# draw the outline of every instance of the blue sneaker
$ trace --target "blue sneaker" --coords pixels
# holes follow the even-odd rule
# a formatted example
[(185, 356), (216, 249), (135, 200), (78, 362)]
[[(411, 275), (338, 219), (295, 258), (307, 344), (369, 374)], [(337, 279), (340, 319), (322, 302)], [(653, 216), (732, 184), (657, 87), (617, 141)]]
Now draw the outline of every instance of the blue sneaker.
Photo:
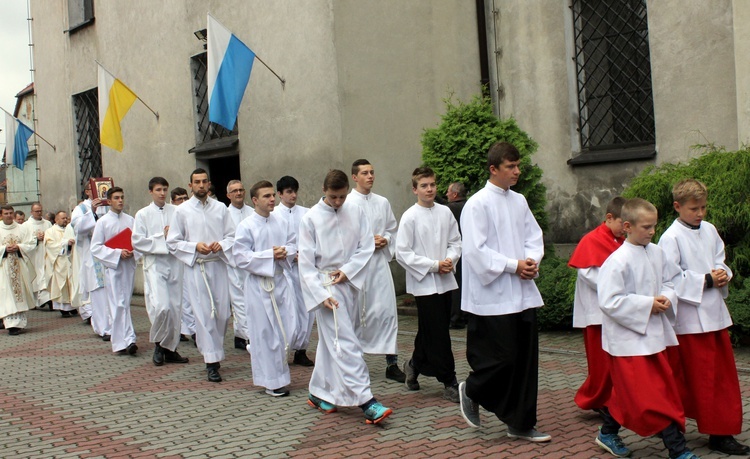
[(333, 413), (337, 411), (337, 407), (336, 406), (321, 399), (309, 393), (309, 395), (307, 403), (312, 407), (316, 408), (324, 413), (328, 414)]
[(365, 418), (367, 424), (378, 424), (390, 415), (392, 414), (392, 410), (383, 406), (380, 402), (375, 402), (368, 408), (364, 412)]
[(631, 451), (624, 444), (621, 438), (616, 434), (603, 434), (600, 431), (595, 441), (601, 448), (607, 451), (616, 457), (627, 457), (631, 455)]
[(673, 459), (700, 459), (699, 456), (695, 455), (695, 454), (688, 450), (684, 452), (679, 456)]

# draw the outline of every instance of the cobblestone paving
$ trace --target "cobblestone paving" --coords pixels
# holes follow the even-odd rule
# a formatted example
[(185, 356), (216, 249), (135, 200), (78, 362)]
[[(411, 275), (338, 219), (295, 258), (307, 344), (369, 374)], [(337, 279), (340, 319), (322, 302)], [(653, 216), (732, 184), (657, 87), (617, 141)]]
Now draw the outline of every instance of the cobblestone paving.
[[(578, 458), (610, 457), (593, 443), (599, 420), (593, 413), (583, 412), (574, 405), (572, 397), (586, 375), (581, 334), (573, 332), (541, 334), (538, 428), (554, 436), (552, 443), (534, 444), (506, 438), (506, 427), (488, 412), (482, 411), (482, 429), (472, 429), (462, 421), (457, 405), (441, 399), (442, 385), (433, 379), (420, 378), (421, 391), (409, 393), (403, 385), (385, 379), (385, 361), (383, 356), (367, 356), (373, 391), (380, 401), (395, 411), (381, 426), (366, 425), (359, 408), (346, 408), (327, 416), (306, 405), (307, 389), (311, 369), (292, 365), (291, 396), (272, 399), (251, 383), (248, 353), (234, 349), (231, 331), (226, 338), (227, 359), (221, 364), (222, 384), (207, 383), (203, 361), (193, 344), (181, 343), (179, 351), (190, 358), (190, 364), (155, 367), (150, 360), (154, 345), (148, 343), (148, 321), (145, 308), (133, 305), (132, 312), (140, 349), (136, 357), (112, 355), (110, 345), (101, 341), (79, 318), (63, 318), (55, 311), (30, 311), (28, 331), (17, 337), (0, 331), (0, 458), (38, 457), (79, 458), (153, 457), (166, 458), (189, 457), (372, 457), (447, 458), (451, 457)], [(667, 457), (659, 439), (643, 439), (625, 430), (622, 435), (636, 458)], [(416, 318), (401, 315), (399, 338), (401, 363), (410, 354), (416, 329)], [(750, 351), (742, 349), (737, 352), (747, 425), (750, 390)], [(725, 457), (707, 450), (707, 440), (689, 421), (687, 437), (691, 448), (703, 458)], [(465, 359), (465, 331), (452, 331), (459, 380), (470, 372)], [(745, 432), (737, 438), (747, 443), (750, 436)], [(316, 337), (309, 348), (314, 352)]]

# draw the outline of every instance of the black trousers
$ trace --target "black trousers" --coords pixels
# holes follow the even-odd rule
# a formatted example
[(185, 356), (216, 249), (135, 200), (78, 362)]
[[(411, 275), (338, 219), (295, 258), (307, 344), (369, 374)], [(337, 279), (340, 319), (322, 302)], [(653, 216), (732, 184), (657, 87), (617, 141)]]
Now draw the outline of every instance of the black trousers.
[(466, 393), (473, 400), (489, 411), (493, 412), (503, 422), (514, 429), (525, 430), (533, 428), (536, 424), (536, 417), (538, 386), (538, 335), (536, 319), (536, 309), (529, 309), (519, 313), (495, 316), (480, 316), (468, 313), (467, 336), (467, 358), (472, 370), (466, 381)]
[(418, 313), (418, 329), (414, 344), (414, 351), (412, 355), (412, 365), (419, 374), (436, 377), (441, 382), (445, 384), (451, 384), (455, 382), (455, 364), (450, 342), (449, 324), (451, 312), (451, 292), (415, 297)]
[(462, 275), (462, 258), (456, 263), (455, 278), (459, 288), (451, 292), (452, 302), (450, 324), (460, 324), (465, 322), (465, 313), (461, 309), (461, 297)]

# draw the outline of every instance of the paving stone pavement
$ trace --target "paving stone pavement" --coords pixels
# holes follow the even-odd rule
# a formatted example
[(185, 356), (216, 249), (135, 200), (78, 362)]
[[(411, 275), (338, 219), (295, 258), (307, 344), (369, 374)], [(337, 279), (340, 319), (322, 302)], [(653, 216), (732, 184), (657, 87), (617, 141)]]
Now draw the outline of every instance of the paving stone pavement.
[[(57, 312), (33, 310), (29, 314), (29, 329), (18, 337), (0, 331), (0, 457), (14, 458), (221, 457), (342, 457), (477, 458), (481, 457), (552, 458), (611, 458), (593, 443), (599, 420), (595, 414), (580, 411), (573, 402), (574, 393), (585, 377), (585, 360), (580, 332), (541, 333), (538, 428), (554, 436), (550, 444), (534, 444), (506, 438), (506, 427), (488, 412), (482, 411), (482, 429), (469, 428), (458, 413), (458, 406), (441, 398), (442, 385), (433, 379), (420, 378), (421, 391), (410, 392), (401, 384), (386, 380), (384, 356), (366, 356), (375, 396), (395, 413), (380, 426), (366, 425), (359, 408), (345, 408), (327, 416), (307, 406), (307, 386), (312, 369), (291, 365), (291, 396), (274, 399), (252, 384), (249, 354), (234, 349), (231, 330), (226, 337), (227, 357), (220, 370), (225, 382), (217, 384), (206, 381), (204, 363), (193, 344), (181, 343), (178, 351), (191, 359), (189, 364), (155, 367), (151, 361), (153, 346), (148, 340), (149, 323), (144, 307), (131, 307), (140, 350), (135, 357), (112, 355), (109, 343), (102, 342), (79, 318), (61, 318)], [(660, 441), (654, 438), (643, 439), (628, 431), (622, 433), (635, 458), (667, 457)], [(745, 428), (750, 414), (750, 348), (736, 351), (745, 408)], [(401, 315), (399, 332), (400, 362), (404, 361), (412, 350), (417, 318)], [(470, 372), (465, 359), (465, 331), (451, 331), (459, 381)], [(725, 457), (707, 450), (707, 437), (699, 434), (691, 420), (687, 434), (690, 447), (703, 458)], [(750, 437), (746, 431), (737, 438), (747, 443)], [(308, 354), (314, 358), (315, 334)]]

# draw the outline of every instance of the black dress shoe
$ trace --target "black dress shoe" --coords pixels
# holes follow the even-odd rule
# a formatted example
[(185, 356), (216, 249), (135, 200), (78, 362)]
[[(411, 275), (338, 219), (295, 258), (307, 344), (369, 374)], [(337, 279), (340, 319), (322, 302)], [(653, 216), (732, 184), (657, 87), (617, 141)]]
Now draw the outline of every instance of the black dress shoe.
[(68, 311), (71, 316), (76, 316), (78, 315), (78, 311), (77, 309), (73, 309), (69, 311)]
[(739, 443), (731, 436), (726, 436), (710, 435), (708, 445), (711, 450), (718, 451), (730, 455), (748, 455), (750, 452), (750, 447)]
[(219, 366), (218, 362), (216, 363), (210, 363), (206, 364), (207, 374), (208, 381), (213, 382), (221, 382), (222, 379), (219, 373)]
[(314, 362), (306, 355), (306, 350), (297, 350), (294, 354), (293, 363), (301, 366), (310, 367), (314, 366)]
[(406, 379), (406, 374), (400, 369), (399, 369), (397, 364), (389, 364), (386, 369), (386, 378), (401, 383), (405, 383)]
[(9, 327), (8, 330), (8, 334), (12, 336), (15, 336), (20, 335), (21, 331), (21, 329), (16, 327)]
[(68, 311), (60, 311), (61, 315), (63, 318), (67, 318), (71, 317), (71, 313)]
[(449, 327), (451, 328), (449, 329), (459, 330), (463, 329), (467, 326), (463, 323), (451, 323)]
[(181, 363), (181, 364), (189, 362), (189, 358), (181, 356), (178, 352), (162, 348), (162, 351), (164, 355), (164, 362), (169, 363)]
[(235, 349), (237, 349), (246, 350), (247, 342), (244, 338), (235, 337), (234, 340), (234, 345)]
[(155, 366), (160, 366), (164, 365), (165, 361), (165, 350), (161, 347), (159, 343), (155, 343), (155, 346), (153, 355), (153, 359), (152, 359)]
[(191, 335), (191, 336), (193, 340), (194, 347), (198, 348), (197, 347), (197, 342), (196, 335), (195, 333)]
[(103, 341), (107, 342), (111, 341), (111, 336), (108, 334), (106, 334), (101, 337)]
[(183, 334), (181, 334), (180, 337), (180, 341), (182, 342), (186, 342), (190, 340), (190, 339), (187, 335)]
[(91, 323), (91, 318), (85, 318), (87, 319), (83, 319), (82, 322), (83, 325), (90, 325)]
[(127, 353), (132, 356), (136, 355), (137, 349), (138, 351), (138, 346), (134, 343), (132, 343), (128, 345), (126, 349)]

